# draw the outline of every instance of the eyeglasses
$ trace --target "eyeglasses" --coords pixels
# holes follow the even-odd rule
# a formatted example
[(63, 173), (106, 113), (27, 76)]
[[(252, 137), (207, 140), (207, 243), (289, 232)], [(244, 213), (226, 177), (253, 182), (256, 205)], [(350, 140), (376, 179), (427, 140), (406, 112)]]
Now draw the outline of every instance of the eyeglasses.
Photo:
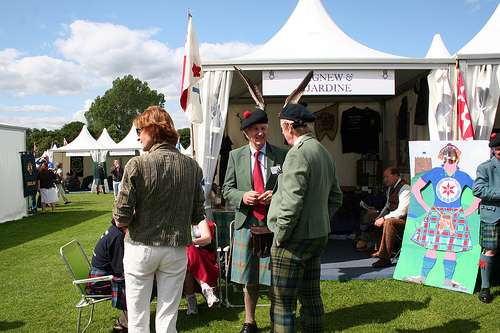
[(142, 128), (136, 128), (137, 135), (139, 136), (142, 130)]

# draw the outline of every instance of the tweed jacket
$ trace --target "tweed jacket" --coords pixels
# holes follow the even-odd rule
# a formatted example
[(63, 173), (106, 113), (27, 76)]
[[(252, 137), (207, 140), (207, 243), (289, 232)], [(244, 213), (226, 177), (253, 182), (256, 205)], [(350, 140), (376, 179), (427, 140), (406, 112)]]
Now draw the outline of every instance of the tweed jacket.
[[(252, 212), (251, 207), (243, 203), (243, 195), (248, 191), (253, 190), (252, 182), (251, 155), (250, 146), (246, 145), (230, 152), (229, 159), (222, 191), (224, 198), (232, 204), (236, 206), (235, 221), (235, 229), (240, 229), (245, 222), (250, 213)], [(286, 155), (288, 151), (286, 148), (283, 148), (266, 143), (267, 173), (265, 187), (266, 191), (274, 188), (278, 175), (270, 170), (273, 167), (278, 166), (282, 167)]]
[(191, 224), (198, 224), (205, 216), (203, 190), (201, 185), (202, 177), (202, 171), (195, 160), (182, 154), (173, 146), (167, 143), (154, 144), (148, 154), (132, 158), (125, 167), (121, 190), (114, 205), (113, 218), (120, 223), (127, 223), (132, 219), (125, 237), (125, 242), (138, 245), (161, 246), (188, 246), (192, 244), (191, 235)]
[(476, 174), (476, 178), (473, 184), (473, 195), (481, 199), (482, 199), (479, 208), (480, 218), (483, 223), (496, 223), (500, 218), (500, 163), (497, 157), (493, 156), (492, 158), (480, 164), (477, 169)]
[(342, 204), (342, 193), (338, 184), (335, 166), (330, 154), (316, 139), (312, 134), (306, 134), (288, 153), (283, 168), (283, 172), (278, 178), (278, 185), (268, 212), (268, 227), (274, 234), (276, 240), (282, 242), (291, 238), (296, 239), (310, 239), (323, 237), (328, 235), (330, 231), (330, 219)]

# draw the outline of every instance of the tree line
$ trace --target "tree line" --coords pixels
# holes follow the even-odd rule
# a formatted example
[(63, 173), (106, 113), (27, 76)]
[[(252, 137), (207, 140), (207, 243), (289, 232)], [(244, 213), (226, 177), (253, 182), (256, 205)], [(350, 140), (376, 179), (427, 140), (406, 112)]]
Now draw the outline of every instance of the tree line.
[[(138, 116), (148, 107), (152, 105), (164, 107), (165, 101), (165, 95), (149, 88), (148, 83), (135, 78), (131, 75), (126, 75), (113, 81), (112, 88), (106, 91), (102, 97), (98, 96), (91, 105), (88, 111), (84, 112), (90, 133), (96, 140), (104, 128), (106, 128), (111, 138), (116, 142), (120, 141), (129, 133), (133, 120)], [(38, 151), (35, 155), (38, 157), (46, 150), (55, 144), (59, 147), (64, 144), (64, 138), (69, 143), (77, 137), (83, 127), (84, 123), (76, 121), (64, 125), (61, 129), (55, 130), (51, 130), (32, 128), (26, 130), (26, 138), (27, 150), (33, 150), (36, 143)], [(186, 148), (190, 145), (190, 128), (179, 129), (180, 141), (181, 145)]]

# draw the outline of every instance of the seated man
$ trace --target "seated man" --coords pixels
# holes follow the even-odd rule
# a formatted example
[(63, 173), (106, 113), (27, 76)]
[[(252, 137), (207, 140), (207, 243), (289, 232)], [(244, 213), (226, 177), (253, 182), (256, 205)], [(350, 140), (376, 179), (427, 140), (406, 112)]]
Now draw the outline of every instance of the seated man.
[[(378, 268), (389, 266), (391, 263), (390, 259), (394, 243), (397, 233), (404, 232), (405, 226), (410, 200), (410, 184), (401, 179), (399, 171), (393, 167), (389, 167), (384, 172), (384, 185), (388, 187), (387, 194), (387, 202), (375, 221), (375, 229), (372, 235), (378, 251), (372, 254), (373, 258), (379, 259), (371, 265)], [(368, 211), (368, 214), (373, 214), (373, 211)]]
[(125, 299), (125, 283), (123, 271), (124, 238), (127, 227), (119, 228), (115, 225), (114, 219), (111, 219), (111, 225), (107, 231), (100, 238), (95, 248), (93, 253), (91, 269), (89, 274), (89, 278), (111, 275), (114, 275), (113, 284), (106, 282), (101, 282), (87, 283), (86, 288), (87, 294), (95, 294), (112, 295), (112, 306), (123, 311), (122, 315), (116, 321), (115, 330), (127, 330), (127, 315)]

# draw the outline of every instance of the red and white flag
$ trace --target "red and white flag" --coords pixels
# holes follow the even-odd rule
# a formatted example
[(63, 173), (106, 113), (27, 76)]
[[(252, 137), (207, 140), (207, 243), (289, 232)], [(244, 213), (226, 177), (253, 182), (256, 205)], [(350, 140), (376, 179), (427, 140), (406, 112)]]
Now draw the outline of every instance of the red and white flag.
[(185, 111), (189, 121), (193, 124), (199, 124), (203, 122), (203, 116), (201, 104), (200, 91), (198, 85), (199, 80), (203, 79), (203, 72), (201, 60), (199, 53), (199, 49), (192, 22), (192, 18), (189, 13), (188, 20), (188, 27), (184, 55), (182, 81), (182, 92), (180, 100), (181, 107)]
[(457, 94), (457, 103), (458, 121), (460, 136), (460, 140), (474, 140), (474, 134), (472, 126), (471, 118), (467, 101), (466, 97), (465, 88), (462, 77), (460, 69), (458, 73)]
[(63, 140), (63, 144), (65, 147), (68, 143), (64, 137)]

